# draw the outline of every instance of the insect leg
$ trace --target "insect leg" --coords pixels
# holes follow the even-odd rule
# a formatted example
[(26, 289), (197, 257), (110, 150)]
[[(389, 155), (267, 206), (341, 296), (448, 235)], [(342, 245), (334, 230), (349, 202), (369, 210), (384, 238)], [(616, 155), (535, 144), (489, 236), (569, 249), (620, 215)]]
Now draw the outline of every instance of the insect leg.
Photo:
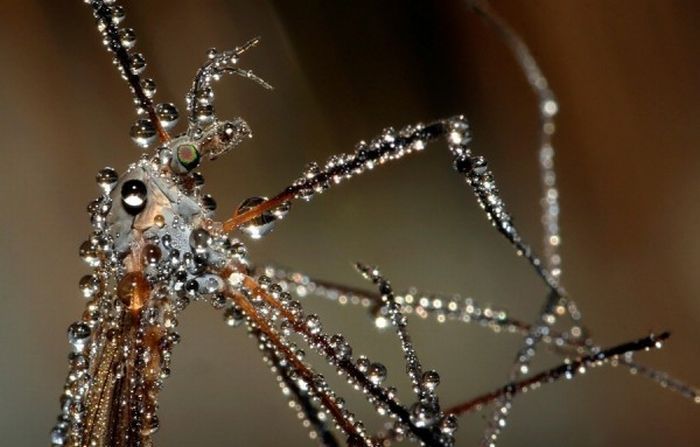
[[(329, 335), (323, 331), (319, 317), (314, 314), (304, 316), (301, 304), (282, 291), (282, 287), (263, 275), (257, 281), (251, 277), (237, 272), (228, 275), (226, 270), (223, 275), (229, 279), (231, 297), (249, 318), (254, 315), (252, 322), (266, 334), (275, 347), (293, 366), (299, 377), (310, 380), (309, 385), (342, 429), (353, 441), (360, 440), (364, 443), (372, 443), (361, 423), (347, 409), (335, 414), (326, 403), (334, 404), (338, 398), (321, 376), (306, 377), (302, 370), (310, 368), (297, 358), (289, 347), (285, 347), (286, 334), (295, 333), (301, 336), (307, 344), (321, 355), (343, 375), (356, 389), (360, 389), (382, 414), (389, 414), (406, 430), (426, 445), (447, 445), (453, 441), (440, 434), (439, 423), (444, 415), (437, 406), (429, 408), (416, 404), (409, 409), (400, 404), (395, 397), (395, 392), (381, 385), (386, 373), (384, 366), (371, 362), (365, 357), (352, 358), (352, 349), (342, 335)], [(278, 335), (267, 320), (274, 321), (279, 318), (281, 331)], [(256, 309), (264, 309), (255, 316)]]
[(355, 423), (337, 403), (336, 396), (329, 391), (326, 386), (319, 385), (317, 373), (301, 360), (298, 355), (283, 338), (279, 332), (272, 327), (265, 317), (257, 310), (250, 297), (229, 289), (225, 294), (231, 301), (245, 316), (248, 324), (252, 329), (257, 330), (264, 334), (266, 347), (276, 351), (287, 361), (298, 376), (306, 385), (320, 400), (322, 405), (335, 420), (338, 425), (349, 438), (366, 438)]
[[(456, 321), (478, 324), (497, 333), (505, 332), (526, 335), (532, 328), (531, 324), (512, 316), (505, 310), (488, 306), (483, 306), (473, 299), (463, 297), (457, 294), (426, 293), (413, 288), (395, 292), (395, 300), (400, 304), (402, 312), (407, 315), (414, 315), (423, 319), (434, 318), (437, 322)], [(256, 273), (271, 277), (285, 289), (300, 298), (314, 296), (327, 299), (342, 305), (358, 305), (368, 309), (378, 329), (384, 328), (388, 325), (381, 301), (381, 294), (312, 277), (302, 272), (292, 271), (279, 267), (269, 265), (254, 269)], [(544, 337), (544, 342), (556, 346), (579, 350), (584, 346), (582, 338), (550, 329), (548, 336)]]
[(540, 277), (556, 296), (561, 297), (566, 296), (566, 292), (559, 286), (557, 280), (523, 240), (515, 227), (495, 184), (494, 177), (484, 157), (473, 155), (468, 145), (470, 139), (467, 122), (462, 115), (450, 119), (438, 121), (427, 125), (408, 126), (399, 131), (388, 129), (368, 143), (361, 142), (353, 153), (331, 157), (322, 169), (314, 164), (309, 166), (303, 176), (289, 186), (280, 194), (256, 206), (242, 210), (223, 223), (222, 230), (228, 232), (242, 226), (266, 213), (273, 212), (293, 200), (301, 198), (307, 200), (336, 184), (391, 161), (398, 160), (411, 153), (423, 150), (429, 143), (439, 138), (445, 138), (453, 157), (455, 169), (462, 175), (473, 190), (479, 203), (496, 229), (514, 246), (518, 254), (526, 258)]
[[(539, 135), (539, 162), (542, 193), (542, 223), (544, 231), (544, 258), (547, 268), (560, 285), (561, 257), (559, 253), (561, 238), (559, 231), (559, 194), (556, 184), (556, 176), (554, 168), (554, 148), (551, 140), (556, 128), (554, 118), (559, 108), (556, 98), (540, 68), (524, 41), (497, 12), (493, 10), (487, 0), (466, 0), (467, 5), (483, 18), (486, 23), (492, 27), (511, 51), (538, 100), (538, 112), (540, 120)], [(556, 320), (557, 310), (568, 312), (572, 319), (572, 331), (581, 332), (580, 322), (581, 315), (575, 302), (566, 297), (549, 294), (538, 315), (536, 323), (525, 336), (524, 341), (518, 352), (509, 376), (509, 381), (515, 381), (529, 370), (529, 366), (536, 353), (536, 347), (542, 339), (551, 329)], [(508, 394), (501, 397), (492, 414), (482, 440), (482, 445), (493, 446), (505, 421), (511, 406)]]
[[(478, 396), (448, 408), (446, 412), (454, 417), (471, 413), (482, 409), (486, 406), (497, 401), (506, 395), (513, 396), (537, 389), (543, 385), (556, 382), (563, 378), (569, 380), (591, 369), (608, 364), (615, 365), (635, 352), (662, 347), (663, 341), (668, 338), (669, 333), (663, 333), (657, 336), (652, 335), (630, 342), (625, 343), (606, 349), (595, 354), (579, 357), (574, 360), (569, 360), (553, 368), (543, 371), (523, 380), (511, 382), (492, 391)], [(385, 445), (397, 439), (396, 433), (390, 431), (386, 433), (381, 433), (376, 438)]]
[(261, 331), (257, 330), (252, 333), (259, 341), (266, 356), (266, 360), (275, 372), (279, 373), (279, 379), (293, 397), (292, 398), (297, 404), (297, 410), (303, 413), (313, 430), (314, 435), (320, 438), (322, 445), (326, 447), (336, 447), (340, 445), (334, 435), (327, 426), (324, 420), (319, 417), (319, 411), (312, 401), (309, 392), (302, 389), (294, 379), (294, 371), (284, 359), (276, 353), (274, 349), (267, 347), (264, 341), (264, 336)]
[[(411, 287), (408, 291), (397, 292), (395, 298), (404, 314), (424, 318), (435, 318), (437, 322), (456, 321), (478, 324), (497, 333), (507, 332), (525, 336), (531, 332), (534, 326), (526, 321), (512, 316), (505, 310), (481, 305), (471, 298), (464, 298), (456, 294), (425, 293)], [(368, 308), (378, 328), (386, 327), (381, 304), (381, 296), (377, 293), (318, 279), (303, 273), (274, 266), (264, 266), (256, 269), (256, 274), (263, 274), (272, 278), (286, 290), (301, 298), (314, 296), (330, 300), (342, 305), (351, 304)], [(700, 390), (663, 372), (637, 362), (631, 354), (617, 358), (618, 365), (625, 367), (631, 374), (642, 376), (695, 402), (700, 404)], [(554, 352), (562, 356), (592, 355), (601, 349), (587, 343), (585, 336), (572, 334), (570, 331), (560, 332), (550, 328), (541, 340)]]
[[(141, 79), (140, 75), (146, 64), (144, 56), (140, 53), (131, 53), (130, 49), (134, 46), (136, 39), (134, 31), (129, 28), (123, 28), (119, 26), (124, 17), (123, 7), (107, 5), (104, 0), (92, 0), (90, 4), (98, 21), (98, 29), (103, 36), (105, 44), (109, 52), (113, 53), (115, 61), (123, 78), (127, 81), (135, 99), (138, 114), (145, 112), (149, 120), (139, 120), (132, 129), (132, 136), (136, 140), (133, 133), (139, 131), (145, 145), (155, 132), (161, 142), (169, 141), (170, 137), (163, 124), (157, 109), (152, 101), (152, 97), (155, 93), (155, 82), (150, 79)], [(161, 110), (161, 113), (173, 113), (169, 110)]]
[(628, 356), (632, 353), (662, 347), (664, 341), (671, 335), (667, 331), (658, 335), (653, 335), (605, 349), (597, 353), (583, 356), (571, 361), (567, 361), (560, 365), (518, 382), (512, 382), (489, 393), (479, 396), (461, 404), (451, 407), (448, 412), (458, 415), (477, 410), (505, 395), (513, 396), (537, 388), (541, 385), (554, 382), (562, 378), (570, 379), (585, 372), (589, 369), (613, 362), (619, 362), (621, 358)]

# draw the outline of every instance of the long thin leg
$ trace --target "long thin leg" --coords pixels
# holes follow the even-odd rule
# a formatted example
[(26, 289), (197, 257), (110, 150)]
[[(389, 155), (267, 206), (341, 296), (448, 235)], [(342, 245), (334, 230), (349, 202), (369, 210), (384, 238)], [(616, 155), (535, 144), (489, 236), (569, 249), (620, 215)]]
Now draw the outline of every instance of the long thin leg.
[[(450, 320), (476, 323), (495, 332), (507, 332), (527, 335), (532, 328), (531, 324), (509, 315), (507, 311), (489, 306), (483, 306), (471, 298), (465, 298), (455, 294), (425, 293), (413, 288), (395, 293), (395, 300), (400, 304), (402, 313), (409, 315), (415, 315), (421, 318), (433, 318), (440, 323)], [(359, 305), (369, 309), (375, 320), (375, 325), (381, 329), (387, 326), (386, 315), (382, 310), (380, 294), (365, 290), (318, 279), (297, 271), (290, 271), (269, 265), (255, 269), (257, 274), (263, 274), (274, 278), (287, 290), (302, 298), (308, 295), (312, 295), (328, 299), (337, 303)], [(543, 339), (545, 343), (579, 350), (585, 346), (580, 334), (559, 333), (552, 328)]]
[[(235, 305), (239, 307), (254, 326), (265, 334), (267, 343), (289, 362), (300, 378), (304, 380), (324, 407), (348, 436), (351, 444), (359, 442), (369, 445), (373, 443), (367, 435), (363, 424), (351, 413), (337, 404), (339, 400), (323, 378), (311, 370), (309, 366), (296, 357), (284, 334), (292, 332), (300, 335), (307, 344), (321, 355), (342, 374), (355, 389), (360, 389), (382, 414), (389, 414), (406, 430), (427, 446), (451, 445), (453, 438), (441, 432), (439, 426), (444, 416), (436, 402), (428, 408), (420, 402), (408, 409), (396, 401), (395, 392), (380, 385), (386, 375), (385, 367), (362, 356), (353, 361), (351, 347), (340, 334), (331, 336), (324, 332), (319, 317), (313, 314), (304, 316), (300, 303), (283, 294), (281, 286), (262, 276), (257, 280), (236, 270), (225, 270), (220, 273), (228, 278), (229, 288), (227, 294)], [(270, 323), (279, 319), (282, 332), (273, 328)]]
[[(322, 405), (349, 438), (362, 440), (362, 444), (368, 444), (363, 429), (338, 402), (338, 398), (327, 389), (327, 385), (319, 380), (320, 376), (316, 372), (303, 362), (282, 337), (270, 324), (266, 318), (255, 306), (247, 296), (230, 289), (225, 294), (237, 308), (244, 314), (253, 330), (258, 330), (265, 336), (262, 340), (265, 344), (267, 349), (275, 350), (277, 356), (284, 358), (297, 375), (319, 399)], [(258, 287), (256, 283), (254, 287)]]
[(418, 397), (424, 404), (431, 405), (436, 401), (435, 388), (439, 382), (439, 377), (435, 371), (424, 371), (407, 330), (407, 322), (390, 284), (381, 274), (377, 268), (358, 263), (355, 268), (366, 278), (371, 281), (378, 287), (380, 294), (380, 302), (391, 323), (395, 328), (400, 341), (406, 364), (406, 371), (412, 383), (413, 388)]
[(267, 213), (271, 213), (267, 217), (275, 216), (273, 211), (286, 206), (292, 200), (302, 198), (308, 201), (315, 194), (327, 190), (331, 185), (356, 176), (386, 162), (399, 159), (413, 152), (423, 150), (428, 143), (442, 137), (446, 139), (454, 161), (454, 166), (472, 188), (479, 203), (496, 229), (514, 246), (518, 254), (526, 258), (540, 277), (556, 296), (561, 297), (566, 296), (566, 292), (559, 286), (556, 279), (542, 264), (529, 245), (524, 242), (514, 225), (496, 186), (493, 174), (488, 167), (484, 157), (473, 155), (468, 146), (470, 139), (467, 122), (462, 115), (450, 119), (438, 121), (427, 125), (408, 126), (398, 132), (389, 128), (380, 136), (367, 143), (361, 142), (354, 153), (331, 157), (322, 170), (316, 165), (312, 165), (303, 176), (275, 197), (249, 209), (244, 209), (223, 223), (222, 229), (227, 232), (246, 224)]
[[(663, 333), (658, 336), (651, 335), (635, 341), (626, 343), (609, 348), (594, 355), (581, 357), (572, 361), (568, 361), (556, 367), (543, 371), (528, 378), (515, 382), (511, 382), (490, 392), (477, 396), (462, 403), (452, 406), (446, 412), (454, 417), (463, 415), (479, 410), (506, 395), (512, 396), (536, 389), (545, 384), (556, 382), (562, 378), (571, 379), (593, 368), (607, 364), (615, 365), (620, 359), (631, 356), (633, 352), (661, 347), (663, 342), (670, 334)], [(390, 445), (392, 441), (400, 440), (401, 434), (391, 430), (374, 437), (378, 442), (385, 446)]]
[(542, 223), (544, 227), (544, 234), (543, 243), (544, 247), (543, 258), (547, 267), (555, 277), (559, 277), (561, 260), (559, 249), (561, 238), (559, 231), (559, 193), (556, 186), (556, 177), (554, 167), (554, 150), (552, 138), (556, 129), (555, 120), (559, 107), (556, 97), (542, 71), (522, 38), (512, 30), (505, 20), (496, 13), (485, 0), (466, 0), (467, 5), (483, 18), (498, 34), (511, 51), (527, 80), (538, 101), (538, 112), (540, 120), (539, 135), (539, 152), (540, 176), (542, 191)]
[[(401, 313), (408, 315), (415, 315), (421, 318), (434, 318), (439, 322), (451, 321), (474, 322), (497, 333), (508, 332), (525, 336), (532, 332), (534, 325), (512, 316), (506, 310), (480, 306), (475, 300), (454, 295), (434, 293), (422, 293), (414, 288), (407, 291), (396, 293), (395, 299), (401, 306)], [(327, 299), (337, 303), (359, 305), (369, 309), (375, 318), (376, 325), (380, 328), (386, 327), (385, 317), (382, 313), (380, 294), (315, 278), (297, 271), (289, 271), (279, 267), (265, 266), (256, 269), (257, 274), (263, 274), (273, 278), (285, 289), (302, 298), (311, 295)], [(667, 373), (636, 362), (631, 354), (617, 359), (619, 365), (624, 366), (631, 374), (645, 377), (663, 387), (669, 389), (694, 402), (700, 404), (700, 391)], [(541, 341), (548, 345), (555, 353), (564, 357), (575, 355), (593, 355), (601, 351), (601, 348), (588, 344), (582, 334), (562, 333), (550, 328)]]
[(320, 439), (323, 446), (330, 447), (337, 447), (340, 445), (334, 435), (327, 426), (324, 420), (319, 417), (319, 411), (314, 404), (308, 392), (303, 390), (294, 379), (294, 373), (286, 361), (271, 348), (266, 345), (264, 336), (261, 331), (255, 330), (253, 334), (259, 341), (270, 365), (279, 375), (279, 379), (292, 397), (290, 398), (297, 403), (297, 408), (304, 416), (313, 430), (313, 434)]
[(447, 411), (452, 414), (458, 415), (477, 410), (507, 395), (511, 397), (526, 391), (537, 388), (541, 385), (554, 382), (562, 378), (570, 379), (591, 369), (612, 362), (616, 362), (632, 353), (653, 348), (661, 348), (664, 342), (670, 335), (667, 331), (658, 335), (653, 335), (605, 349), (595, 354), (583, 356), (575, 360), (566, 362), (554, 368), (541, 372), (521, 381), (512, 382), (493, 391), (469, 400), (463, 403), (450, 407)]
[[(493, 28), (511, 51), (537, 98), (540, 121), (539, 136), (539, 158), (542, 193), (542, 222), (544, 230), (544, 260), (553, 277), (560, 283), (561, 267), (559, 223), (559, 193), (556, 187), (556, 176), (554, 168), (554, 148), (551, 140), (556, 128), (554, 118), (559, 108), (554, 94), (531, 52), (523, 40), (509, 25), (506, 21), (493, 10), (487, 0), (466, 0), (466, 4), (483, 18), (485, 22)], [(559, 297), (549, 294), (538, 316), (537, 323), (526, 336), (523, 344), (516, 354), (516, 359), (510, 373), (510, 380), (514, 381), (522, 374), (526, 373), (535, 354), (537, 345), (543, 336), (555, 322), (557, 314), (554, 309), (566, 309), (573, 320), (577, 331), (579, 327), (581, 315), (575, 303), (567, 297)], [(504, 395), (494, 410), (487, 430), (481, 445), (493, 445), (510, 408), (509, 395)]]
[[(90, 2), (98, 22), (98, 29), (103, 35), (108, 50), (114, 54), (114, 59), (118, 66), (122, 76), (127, 81), (134, 96), (138, 113), (145, 112), (159, 139), (163, 143), (169, 141), (170, 137), (163, 125), (151, 98), (155, 90), (155, 84), (151, 79), (142, 80), (139, 75), (145, 66), (145, 59), (141, 53), (131, 54), (125, 44), (132, 48), (136, 38), (133, 30), (126, 28), (120, 28), (119, 23), (124, 19), (124, 13), (122, 7), (106, 5), (104, 0), (94, 0)], [(148, 126), (148, 123), (140, 123), (144, 126)]]

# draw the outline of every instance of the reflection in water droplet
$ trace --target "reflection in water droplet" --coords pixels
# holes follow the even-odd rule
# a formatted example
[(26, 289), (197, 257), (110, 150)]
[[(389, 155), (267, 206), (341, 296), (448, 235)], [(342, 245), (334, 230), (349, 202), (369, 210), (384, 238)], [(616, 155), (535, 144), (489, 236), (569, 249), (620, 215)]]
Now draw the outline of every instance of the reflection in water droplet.
[[(258, 239), (267, 234), (273, 229), (275, 224), (278, 219), (272, 211), (266, 211), (260, 215), (241, 225), (240, 230), (254, 239)], [(254, 196), (247, 199), (242, 202), (238, 209), (239, 214), (249, 210), (266, 201), (265, 197)]]
[(132, 126), (130, 130), (130, 135), (133, 141), (141, 148), (146, 148), (154, 142), (156, 138), (156, 129), (150, 120), (146, 119), (138, 119)]

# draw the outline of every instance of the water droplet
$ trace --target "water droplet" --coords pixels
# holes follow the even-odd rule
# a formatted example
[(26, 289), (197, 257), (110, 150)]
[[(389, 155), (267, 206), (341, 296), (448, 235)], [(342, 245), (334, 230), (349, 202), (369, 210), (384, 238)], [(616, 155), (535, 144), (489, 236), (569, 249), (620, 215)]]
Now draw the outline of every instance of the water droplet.
[(215, 200), (211, 195), (207, 194), (202, 198), (202, 205), (205, 209), (209, 211), (213, 211), (217, 208), (217, 204)]
[(209, 232), (203, 229), (199, 228), (192, 231), (190, 235), (189, 243), (193, 250), (197, 253), (205, 253), (209, 247), (212, 243), (213, 239)]
[(68, 439), (67, 427), (66, 427), (65, 423), (58, 423), (52, 430), (50, 436), (52, 447), (63, 446), (67, 443)]
[(149, 98), (151, 98), (155, 95), (156, 91), (156, 84), (154, 80), (150, 78), (146, 78), (141, 80), (141, 86), (143, 90), (145, 95)]
[(82, 322), (75, 322), (69, 326), (68, 331), (68, 341), (73, 347), (76, 352), (82, 351), (90, 337), (91, 333), (91, 329), (86, 323)]
[(170, 148), (166, 146), (158, 148), (157, 154), (158, 160), (161, 166), (166, 167), (170, 165), (172, 161), (172, 152)]
[(139, 180), (133, 179), (124, 183), (121, 188), (122, 204), (127, 213), (134, 215), (139, 214), (145, 207), (147, 199), (147, 190), (145, 184)]
[(169, 129), (174, 127), (179, 117), (178, 111), (175, 105), (171, 103), (161, 103), (156, 106), (156, 111), (159, 118), (164, 128)]
[(201, 279), (202, 287), (205, 293), (211, 294), (214, 293), (219, 292), (223, 290), (224, 286), (223, 280), (219, 276), (213, 275), (207, 275)]
[(434, 391), (440, 382), (440, 377), (438, 373), (434, 370), (430, 370), (424, 372), (421, 377), (420, 386), (424, 389), (430, 392)]
[(244, 274), (240, 272), (234, 272), (229, 275), (229, 276), (227, 280), (230, 285), (235, 288), (239, 287), (244, 282), (242, 281), (246, 278)]
[(224, 312), (224, 318), (225, 322), (228, 326), (235, 327), (239, 326), (244, 320), (245, 316), (241, 310), (234, 306), (227, 308)]
[(145, 436), (149, 436), (157, 432), (160, 426), (159, 419), (157, 415), (150, 415), (150, 417), (146, 417), (146, 421), (144, 427), (141, 429), (141, 433)]
[(105, 167), (97, 173), (96, 177), (96, 181), (99, 187), (103, 190), (105, 194), (109, 194), (118, 181), (118, 173), (113, 168), (109, 167)]
[(456, 416), (452, 414), (449, 414), (441, 421), (440, 428), (441, 431), (446, 434), (453, 434), (457, 430), (458, 426), (458, 422)]
[(188, 281), (184, 284), (184, 289), (187, 294), (191, 296), (195, 296), (199, 290), (199, 284), (196, 279), (192, 279)]
[(350, 345), (341, 334), (335, 334), (330, 339), (331, 348), (332, 347), (337, 358), (341, 360), (346, 360), (350, 358), (352, 354), (352, 349)]
[(152, 122), (147, 119), (138, 119), (132, 126), (130, 130), (130, 135), (133, 141), (141, 148), (146, 148), (154, 142), (156, 138), (156, 130)]
[(322, 329), (320, 318), (315, 314), (311, 314), (306, 317), (305, 322), (306, 327), (311, 334), (315, 335), (320, 333)]
[(89, 241), (84, 241), (81, 245), (79, 249), (79, 255), (83, 261), (87, 263), (90, 267), (96, 267), (100, 265), (101, 261), (99, 257), (95, 246)]
[(121, 301), (132, 310), (138, 310), (142, 308), (150, 296), (151, 287), (143, 272), (137, 271), (133, 271), (124, 275), (118, 283), (117, 288), (117, 294)]
[(125, 12), (123, 7), (118, 5), (112, 7), (112, 22), (116, 25), (117, 25), (123, 21), (125, 17)]
[(195, 107), (194, 111), (194, 115), (197, 120), (200, 124), (206, 124), (212, 121), (214, 116), (214, 110), (212, 105), (209, 104), (205, 105), (199, 105)]
[(367, 376), (372, 383), (376, 385), (380, 385), (386, 378), (387, 374), (387, 369), (383, 364), (375, 362), (371, 364), (367, 372)]
[[(277, 220), (272, 211), (266, 211), (260, 215), (241, 225), (240, 230), (254, 239), (258, 239), (272, 231)], [(247, 199), (242, 202), (238, 209), (238, 214), (245, 212), (268, 200), (266, 197), (253, 196)]]
[(291, 203), (290, 201), (286, 201), (282, 203), (282, 204), (275, 208), (271, 210), (271, 211), (275, 218), (279, 220), (284, 218), (289, 212), (291, 208)]
[(410, 418), (413, 423), (419, 428), (423, 428), (432, 426), (437, 420), (439, 413), (435, 408), (429, 405), (425, 404), (419, 402), (413, 405), (411, 409)]
[(161, 250), (157, 245), (153, 244), (147, 244), (144, 248), (142, 252), (142, 259), (144, 264), (153, 266), (157, 264), (160, 260), (162, 255)]
[(85, 298), (91, 298), (98, 293), (101, 287), (101, 282), (96, 276), (92, 275), (85, 275), (80, 279), (79, 284), (79, 288)]
[(125, 48), (130, 49), (134, 47), (136, 43), (136, 35), (133, 29), (129, 28), (125, 28), (120, 30), (119, 34), (121, 43)]
[(165, 217), (160, 214), (159, 214), (154, 217), (154, 223), (158, 228), (162, 228), (165, 227)]
[(143, 72), (146, 66), (146, 61), (144, 55), (140, 53), (136, 53), (131, 56), (130, 60), (131, 70), (132, 74), (137, 75)]
[(370, 362), (368, 358), (365, 356), (361, 356), (357, 358), (356, 362), (356, 366), (358, 370), (364, 374), (366, 374), (370, 366)]

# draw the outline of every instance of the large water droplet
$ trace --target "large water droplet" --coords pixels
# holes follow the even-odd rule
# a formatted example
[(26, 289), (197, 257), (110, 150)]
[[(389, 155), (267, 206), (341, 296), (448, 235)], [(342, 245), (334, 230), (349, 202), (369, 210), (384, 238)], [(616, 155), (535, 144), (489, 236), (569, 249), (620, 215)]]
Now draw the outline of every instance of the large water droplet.
[(144, 264), (154, 266), (160, 261), (162, 254), (161, 250), (158, 245), (152, 244), (148, 244), (143, 248), (142, 255), (142, 259)]
[(145, 185), (141, 180), (133, 179), (124, 183), (121, 188), (122, 204), (127, 213), (132, 215), (136, 215), (144, 209), (147, 199), (147, 190)]
[(156, 130), (152, 122), (147, 119), (138, 119), (132, 126), (130, 130), (130, 135), (133, 141), (141, 148), (146, 148), (156, 140)]
[(175, 105), (171, 103), (161, 103), (156, 106), (156, 111), (160, 119), (161, 123), (166, 129), (170, 129), (174, 127), (179, 117), (178, 111)]
[[(277, 218), (272, 211), (266, 211), (260, 215), (241, 225), (240, 230), (254, 239), (258, 239), (272, 231), (277, 220)], [(247, 199), (242, 202), (238, 209), (238, 214), (243, 213), (265, 202), (268, 198), (264, 197), (255, 196)]]

